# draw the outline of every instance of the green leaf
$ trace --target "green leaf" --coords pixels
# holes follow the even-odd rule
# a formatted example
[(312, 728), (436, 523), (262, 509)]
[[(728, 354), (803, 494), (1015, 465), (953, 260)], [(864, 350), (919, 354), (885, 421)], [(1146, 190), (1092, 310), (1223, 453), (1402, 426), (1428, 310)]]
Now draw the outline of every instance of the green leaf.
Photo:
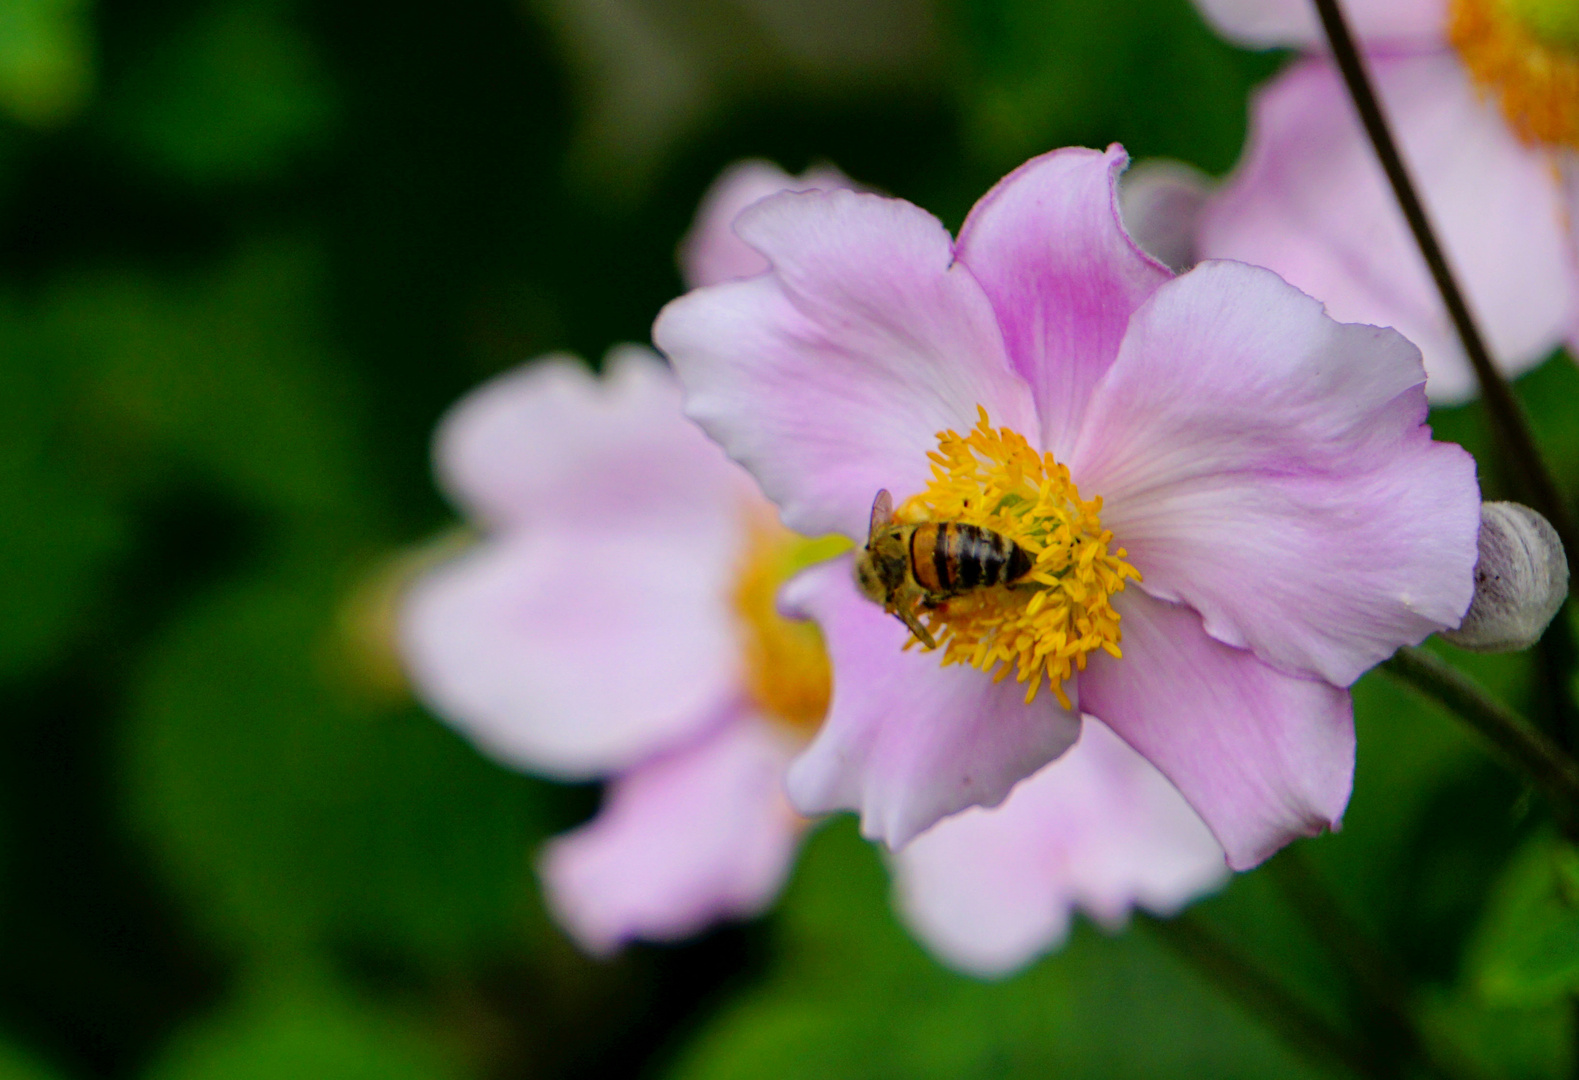
[(30, 1055), (10, 1043), (0, 1042), (0, 1080), (59, 1080), (60, 1073), (46, 1067)]
[[(309, 244), (258, 241), (200, 279), (162, 282), (128, 272), (82, 276), (56, 287), (45, 310), (48, 332), (83, 382), (84, 406), (103, 471), (179, 468), (226, 483), (247, 506), (287, 515), (293, 524), (314, 528), (356, 521), (371, 495), (352, 421), (356, 399), (327, 343), (319, 317), (323, 281), (319, 257)], [(132, 484), (148, 485), (148, 477), (133, 475)]]
[(16, 678), (50, 659), (80, 628), (107, 586), (107, 570), (126, 547), (127, 524), (105, 491), (88, 481), (73, 453), (62, 421), (69, 394), (28, 317), (9, 300), (0, 302), (0, 523), (0, 559), (5, 585), (0, 591), (0, 680)]
[(39, 127), (58, 125), (74, 116), (89, 98), (95, 78), (89, 6), (85, 0), (8, 0), (0, 6), (0, 108), (24, 123)]
[(223, 1012), (180, 1034), (144, 1074), (145, 1080), (429, 1080), (449, 1080), (461, 1074), (433, 1045), (405, 1023), (353, 1000), (323, 982), (299, 977), (248, 991)]
[(1471, 1075), (1490, 1080), (1567, 1080), (1574, 1075), (1573, 1010), (1566, 999), (1535, 1008), (1490, 1004), (1470, 988), (1459, 987), (1450, 992), (1431, 988), (1421, 1000), (1421, 1024), (1460, 1069), (1454, 1075)]
[(537, 783), (494, 766), (449, 731), (411, 706), (383, 707), (338, 689), (325, 661), (337, 590), (320, 567), (286, 567), (215, 596), (176, 626), (151, 659), (131, 721), (127, 767), (135, 818), (208, 924), (259, 956), (350, 941), (444, 966), (523, 943), (534, 924), (530, 853), (544, 833)]
[(1542, 834), (1528, 839), (1498, 884), (1477, 937), (1471, 958), (1475, 984), (1488, 1001), (1504, 1004), (1542, 1004), (1579, 992), (1579, 852), (1552, 835)]
[(170, 36), (147, 47), (112, 98), (110, 113), (115, 130), (143, 161), (158, 172), (192, 183), (203, 184), (276, 178), (304, 154), (325, 142), (335, 113), (333, 87), (316, 54), (315, 43), (294, 23), (285, 5), (267, 0), (233, 0), (203, 5)]

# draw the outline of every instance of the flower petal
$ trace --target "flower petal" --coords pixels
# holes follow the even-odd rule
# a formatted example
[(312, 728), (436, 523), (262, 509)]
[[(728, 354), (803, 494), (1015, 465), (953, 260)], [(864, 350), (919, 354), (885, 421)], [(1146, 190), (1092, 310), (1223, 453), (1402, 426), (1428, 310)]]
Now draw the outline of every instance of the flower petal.
[(859, 595), (852, 580), (851, 560), (846, 557), (812, 568), (791, 581), (781, 596), (786, 610), (817, 620), (826, 639), (834, 673), (834, 689), (828, 717), (812, 744), (791, 767), (787, 784), (791, 800), (805, 814), (820, 814), (849, 808), (861, 812), (863, 834), (897, 849), (942, 818), (974, 805), (994, 806), (1005, 798), (1014, 784), (1063, 752), (1079, 736), (1079, 713), (1064, 710), (1045, 689), (1031, 706), (1025, 704), (1025, 686), (1009, 679), (999, 682), (972, 667), (941, 667), (937, 654), (902, 650), (909, 634), (899, 622)]
[[(1478, 389), (1445, 309), (1331, 62), (1312, 59), (1292, 67), (1256, 95), (1245, 158), (1203, 213), (1198, 241), (1200, 258), (1231, 258), (1267, 267), (1326, 304), (1334, 319), (1395, 327), (1423, 350), (1432, 400), (1449, 403), (1474, 397)], [(1562, 201), (1550, 161), (1540, 150), (1526, 147), (1511, 133), (1495, 104), (1478, 94), (1455, 57), (1446, 54), (1370, 58), (1370, 66), (1412, 175), (1490, 346), (1504, 372), (1514, 376), (1546, 358), (1579, 318), (1579, 273), (1564, 247)]]
[(401, 629), (407, 666), (425, 700), (486, 750), (511, 765), (564, 777), (591, 777), (629, 766), (696, 733), (739, 695), (740, 661), (726, 596), (736, 552), (721, 546), (705, 547), (689, 531), (652, 529), (614, 537), (570, 529), (504, 535), (434, 570), (414, 586), (406, 601)]
[(665, 363), (648, 349), (625, 345), (611, 350), (601, 379), (572, 357), (557, 354), (525, 365), (477, 387), (448, 411), (435, 436), (435, 464), (442, 488), (471, 516), (494, 525), (540, 521), (559, 526), (628, 530), (636, 518), (652, 516), (707, 532), (734, 531), (743, 501), (755, 497), (750, 479), (726, 459), (680, 411), (680, 388)]
[(1010, 369), (990, 304), (969, 271), (954, 262), (949, 235), (935, 218), (910, 204), (864, 192), (783, 193), (755, 204), (736, 219), (736, 232), (773, 263), (772, 273), (693, 292), (667, 305), (653, 329), (656, 343), (672, 360), (686, 391), (686, 412), (754, 474), (791, 528), (812, 536), (836, 531), (865, 541), (873, 496), (882, 487), (901, 498), (924, 487), (940, 429), (967, 430), (975, 423), (977, 404), (986, 406), (996, 422), (1024, 431), (1036, 420), (1028, 389)]
[(731, 164), (713, 183), (703, 197), (692, 225), (679, 247), (679, 259), (682, 275), (689, 289), (752, 276), (769, 270), (768, 259), (736, 236), (732, 224), (740, 212), (756, 202), (782, 191), (800, 191), (850, 189), (856, 186), (842, 172), (830, 166), (813, 167), (797, 177), (764, 160), (754, 159)]
[(789, 739), (755, 717), (736, 717), (686, 747), (638, 766), (610, 784), (603, 808), (589, 824), (550, 841), (539, 865), (549, 906), (562, 926), (589, 952), (606, 956), (635, 939), (669, 941), (687, 937), (724, 918), (753, 916), (771, 904), (786, 879), (804, 824), (790, 808), (782, 790), (783, 774), (793, 750)]
[(1130, 235), (1144, 251), (1176, 272), (1182, 272), (1198, 261), (1195, 250), (1199, 216), (1215, 186), (1212, 179), (1191, 165), (1167, 158), (1154, 158), (1140, 161), (1121, 177), (1119, 191), (1122, 216)]
[(1417, 352), (1394, 331), (1332, 322), (1317, 303), (1259, 267), (1222, 262), (1203, 264), (1163, 288), (1137, 316), (1115, 364), (1093, 398), (1086, 432), (1070, 467), (1085, 497), (1104, 497), (1102, 516), (1154, 597), (1187, 602), (1201, 613), (1211, 635), (1288, 671), (1314, 674), (1343, 687), (1397, 649), (1460, 621), (1472, 597), (1480, 502), (1473, 459), (1459, 447), (1431, 440)]
[(993, 810), (972, 809), (942, 821), (892, 856), (898, 905), (914, 932), (945, 962), (972, 975), (995, 976), (1011, 973), (1063, 942), (1073, 907), (1080, 907), (1106, 926), (1118, 928), (1135, 905), (1169, 916), (1193, 898), (1219, 885), (1227, 875), (1222, 849), (1176, 789), (1157, 770), (1098, 720), (1087, 716), (1078, 742), (1064, 755), (1018, 785), (1003, 804)]
[(1117, 145), (1105, 153), (1082, 148), (1059, 149), (1031, 160), (1002, 180), (974, 206), (960, 233), (957, 258), (972, 271), (993, 304), (1012, 363), (1033, 389), (1040, 418), (1042, 446), (1061, 458), (1077, 431), (1091, 388), (1113, 360), (1131, 314), (1171, 273), (1137, 248), (1120, 221), (1115, 185), (1128, 157)]
[(1282, 674), (1245, 651), (1221, 644), (1206, 633), (1197, 614), (1186, 607), (1161, 602), (1131, 588), (1115, 597), (1123, 628), (1123, 660), (1097, 652), (1080, 678), (1083, 708), (1102, 720), (1173, 782), (1214, 833), (1234, 870), (1252, 868), (1294, 838), (1338, 827), (1352, 787), (1355, 745), (1350, 694), (1326, 683)]
[[(1305, 0), (1196, 0), (1198, 8), (1219, 33), (1241, 44), (1256, 48), (1279, 46), (1326, 49), (1326, 40), (1313, 4)], [(1446, 42), (1447, 0), (1344, 0), (1343, 9), (1352, 34), (1365, 46), (1439, 47)]]

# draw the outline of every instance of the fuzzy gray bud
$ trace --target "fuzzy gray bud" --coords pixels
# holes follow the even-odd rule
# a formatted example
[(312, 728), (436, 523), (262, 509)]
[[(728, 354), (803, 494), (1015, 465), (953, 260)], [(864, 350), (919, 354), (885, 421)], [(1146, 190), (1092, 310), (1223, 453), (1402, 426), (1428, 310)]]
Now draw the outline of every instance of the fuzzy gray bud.
[(1482, 503), (1474, 597), (1459, 629), (1443, 631), (1440, 636), (1456, 646), (1478, 652), (1501, 652), (1527, 649), (1538, 640), (1563, 603), (1568, 593), (1569, 575), (1564, 550), (1555, 529), (1542, 515), (1523, 505), (1510, 502)]

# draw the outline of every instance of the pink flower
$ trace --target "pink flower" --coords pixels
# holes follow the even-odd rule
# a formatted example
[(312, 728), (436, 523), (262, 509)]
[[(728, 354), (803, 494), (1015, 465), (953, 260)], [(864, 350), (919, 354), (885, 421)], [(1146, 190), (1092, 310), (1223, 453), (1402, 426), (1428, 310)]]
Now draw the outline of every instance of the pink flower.
[[(436, 450), (442, 485), (487, 534), (468, 555), (427, 576), (407, 598), (405, 625), (407, 663), (429, 704), (495, 757), (525, 770), (568, 779), (608, 778), (605, 805), (591, 823), (549, 843), (540, 868), (553, 912), (586, 949), (605, 954), (633, 939), (681, 938), (720, 918), (753, 914), (773, 901), (806, 825), (782, 795), (785, 771), (826, 707), (826, 665), (815, 628), (776, 618), (772, 595), (801, 559), (822, 550), (781, 531), (752, 482), (680, 414), (677, 385), (649, 353), (629, 347), (612, 354), (601, 382), (574, 361), (555, 357), (497, 379), (460, 402), (441, 425)], [(1027, 782), (997, 812), (942, 823), (896, 862), (901, 909), (923, 939), (957, 968), (992, 975), (1020, 966), (1061, 940), (1075, 905), (1114, 926), (1135, 902), (1164, 913), (1219, 883), (1224, 872), (1221, 850), (1166, 780), (1119, 740), (1091, 735)], [(681, 256), (690, 281), (719, 281), (767, 270), (767, 262), (728, 230), (735, 213), (764, 195), (809, 185), (851, 186), (833, 169), (794, 180), (766, 163), (746, 162), (727, 171), (704, 202)]]
[(1085, 716), (1079, 740), (1068, 752), (1022, 783), (995, 809), (972, 808), (938, 823), (892, 856), (897, 904), (906, 921), (935, 954), (956, 969), (987, 977), (1007, 974), (1063, 942), (1073, 909), (1080, 908), (1110, 930), (1120, 928), (1135, 905), (1161, 915), (1176, 914), (1188, 901), (1219, 886), (1228, 875), (1222, 851), (1201, 819), (1158, 771), (1095, 718)]
[[(901, 916), (931, 951), (956, 969), (984, 976), (1005, 975), (1061, 944), (1073, 910), (1080, 907), (1110, 928), (1118, 928), (1134, 905), (1165, 915), (1220, 885), (1226, 874), (1223, 853), (1203, 823), (1155, 768), (1096, 722), (1065, 755), (1025, 781), (994, 811), (971, 811), (940, 822), (893, 857), (896, 899)], [(857, 189), (839, 170), (823, 166), (794, 179), (767, 162), (744, 161), (726, 170), (703, 200), (692, 229), (680, 247), (686, 280), (697, 286), (752, 276), (770, 270), (767, 258), (734, 235), (732, 222), (747, 206), (781, 191)]]
[[(589, 951), (608, 954), (633, 939), (683, 939), (719, 919), (758, 913), (781, 889), (805, 825), (781, 793), (784, 770), (826, 708), (828, 667), (816, 629), (780, 618), (772, 607), (776, 587), (814, 547), (784, 531), (751, 480), (681, 415), (679, 389), (667, 367), (647, 350), (629, 346), (611, 352), (601, 381), (573, 358), (547, 357), (485, 384), (453, 408), (440, 426), (434, 453), (441, 486), (487, 534), (471, 552), (425, 577), (407, 597), (403, 631), (407, 667), (431, 706), (496, 758), (515, 767), (561, 779), (609, 779), (604, 806), (591, 823), (549, 843), (540, 867), (550, 906), (563, 926)], [(849, 182), (826, 168), (796, 179), (763, 162), (742, 162), (710, 190), (679, 256), (688, 283), (708, 284), (758, 272), (766, 265), (728, 230), (737, 211), (766, 194)]]
[[(1579, 52), (1524, 25), (1508, 5), (1482, 0), (1347, 0), (1345, 7), (1412, 175), (1498, 362), (1510, 376), (1528, 370), (1566, 339), (1579, 341), (1579, 263), (1571, 232), (1577, 203), (1560, 181), (1579, 147)], [(1259, 91), (1253, 102), (1249, 138), (1242, 160), (1199, 218), (1196, 252), (1202, 258), (1233, 258), (1268, 267), (1326, 304), (1334, 318), (1394, 326), (1422, 348), (1433, 400), (1451, 402), (1475, 396), (1476, 384), (1450, 322), (1329, 56), (1309, 0), (1196, 0), (1222, 33), (1250, 46), (1290, 45), (1311, 51)]]
[(1133, 246), (1116, 214), (1114, 184), (1124, 153), (1060, 150), (1023, 165), (975, 206), (956, 244), (936, 219), (904, 201), (844, 191), (775, 195), (739, 215), (734, 230), (772, 264), (768, 274), (694, 291), (664, 309), (654, 333), (686, 388), (688, 413), (754, 474), (794, 530), (866, 540), (874, 493), (887, 488), (900, 500), (896, 527), (951, 520), (991, 528), (1030, 551), (1035, 569), (1015, 589), (973, 590), (920, 612), (950, 662), (907, 645), (909, 631), (855, 589), (849, 559), (809, 570), (789, 586), (783, 603), (821, 625), (836, 671), (829, 719), (789, 772), (789, 794), (802, 813), (858, 809), (866, 833), (898, 849), (941, 819), (972, 806), (992, 806), (1076, 741), (1082, 711), (1097, 717), (1168, 777), (1209, 826), (1236, 869), (1254, 865), (1293, 837), (1337, 825), (1351, 789), (1354, 743), (1348, 684), (1394, 650), (1460, 620), (1470, 600), (1480, 506), (1472, 458), (1429, 437), (1419, 353), (1394, 331), (1334, 323), (1317, 304), (1264, 269), (1212, 262), (1176, 278)]
[(459, 402), (440, 427), (435, 451), (440, 479), (453, 500), (487, 531), (481, 544), (420, 580), (408, 597), (403, 622), (405, 653), (414, 681), (436, 712), (506, 764), (561, 779), (612, 778), (604, 808), (591, 823), (550, 843), (540, 864), (550, 906), (563, 925), (591, 952), (606, 953), (635, 938), (668, 939), (687, 936), (719, 918), (759, 912), (778, 894), (803, 827), (782, 794), (783, 769), (804, 740), (805, 718), (771, 692), (752, 693), (751, 618), (740, 595), (743, 577), (790, 543), (748, 478), (680, 415), (679, 390), (663, 363), (646, 351), (628, 346), (611, 354), (601, 381), (570, 358), (549, 358), (500, 377)]

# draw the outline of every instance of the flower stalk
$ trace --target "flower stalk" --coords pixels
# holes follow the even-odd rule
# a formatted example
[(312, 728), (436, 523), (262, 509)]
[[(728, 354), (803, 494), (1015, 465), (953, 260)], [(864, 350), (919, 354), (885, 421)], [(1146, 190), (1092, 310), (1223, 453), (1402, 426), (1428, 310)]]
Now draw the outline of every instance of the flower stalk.
[(1332, 1025), (1230, 943), (1211, 930), (1196, 916), (1187, 912), (1168, 920), (1140, 914), (1136, 920), (1151, 929), (1154, 935), (1176, 955), (1218, 986), (1225, 994), (1272, 1029), (1289, 1047), (1322, 1064), (1336, 1065), (1358, 1075), (1390, 1080), (1394, 1072), (1357, 1040)]
[(1573, 551), (1579, 535), (1561, 489), (1541, 456), (1524, 413), (1492, 359), (1401, 156), (1337, 0), (1314, 0), (1326, 36), (1361, 120), (1436, 285), (1479, 382), (1488, 411), (1502, 443), (1536, 508), (1553, 524), (1567, 549)]
[[(1417, 1065), (1421, 1074), (1439, 1080), (1470, 1080), (1470, 1076), (1429, 1045), (1414, 1022), (1411, 1009), (1389, 1017), (1403, 1028), (1395, 1032), (1401, 1044), (1394, 1050), (1357, 1037), (1337, 1027), (1194, 914), (1186, 912), (1168, 920), (1140, 913), (1136, 920), (1151, 929), (1156, 938), (1248, 1012), (1257, 1017), (1292, 1049), (1319, 1063), (1338, 1066), (1351, 1073), (1380, 1080), (1394, 1080), (1406, 1072), (1399, 1066), (1406, 1060)], [(1399, 1002), (1407, 1002), (1409, 991), (1405, 984), (1395, 986)]]
[(1307, 859), (1302, 848), (1294, 844), (1266, 864), (1272, 880), (1293, 909), (1346, 974), (1367, 1005), (1365, 1014), (1379, 1022), (1370, 1040), (1375, 1045), (1377, 1054), (1420, 1062), (1430, 1075), (1449, 1080), (1468, 1080), (1459, 1063), (1462, 1056), (1430, 1038), (1420, 1022), (1417, 994), (1404, 968), (1353, 919)]
[(1571, 832), (1579, 806), (1579, 764), (1548, 736), (1515, 711), (1495, 699), (1466, 675), (1427, 651), (1405, 647), (1381, 665), (1384, 670), (1450, 709), (1493, 744), (1505, 760), (1524, 773), (1555, 803), (1564, 826)]

